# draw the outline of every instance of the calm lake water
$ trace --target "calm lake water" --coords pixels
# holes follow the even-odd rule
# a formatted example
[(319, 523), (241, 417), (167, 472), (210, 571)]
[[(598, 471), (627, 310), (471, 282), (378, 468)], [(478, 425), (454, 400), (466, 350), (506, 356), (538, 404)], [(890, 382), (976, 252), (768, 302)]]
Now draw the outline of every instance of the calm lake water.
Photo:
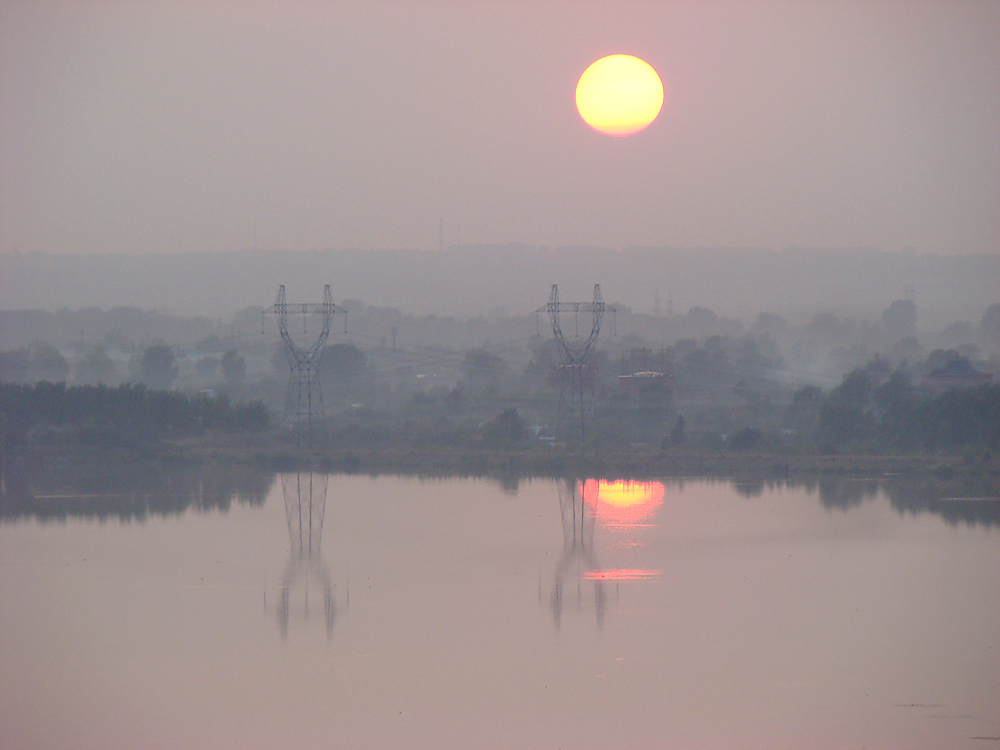
[[(100, 516), (14, 512), (0, 525), (0, 748), (156, 748), (1000, 748), (1000, 535), (995, 498), (960, 501), (939, 498), (935, 509), (907, 510), (877, 487), (824, 495), (817, 488), (749, 487), (708, 480), (617, 483), (522, 480), (515, 488), (486, 480), (284, 474), (254, 497), (213, 504), (190, 498), (161, 512)], [(95, 497), (35, 496), (38, 507), (92, 506)]]

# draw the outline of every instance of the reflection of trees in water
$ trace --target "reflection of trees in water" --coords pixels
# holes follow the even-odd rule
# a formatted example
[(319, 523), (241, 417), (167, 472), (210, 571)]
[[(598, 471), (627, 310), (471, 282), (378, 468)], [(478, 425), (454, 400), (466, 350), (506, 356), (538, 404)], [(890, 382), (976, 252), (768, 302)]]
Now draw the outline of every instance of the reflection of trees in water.
[(504, 495), (511, 496), (516, 496), (519, 488), (521, 477), (514, 473), (501, 473), (497, 480)]
[(983, 476), (967, 478), (930, 478), (924, 481), (912, 482), (899, 478), (890, 478), (883, 481), (882, 487), (894, 509), (901, 514), (933, 513), (940, 516), (951, 525), (962, 523), (973, 525), (1000, 526), (1000, 483), (997, 479)]
[[(584, 483), (569, 479), (558, 482), (558, 493), (563, 535), (563, 550), (553, 576), (553, 587), (550, 596), (550, 604), (556, 629), (560, 628), (565, 601), (568, 594), (578, 610), (582, 609), (584, 600), (585, 573), (594, 573), (601, 570), (593, 549), (595, 521), (593, 512), (589, 510), (584, 495)], [(606, 603), (606, 594), (603, 581), (597, 576), (587, 582), (593, 584), (593, 596), (597, 625), (602, 626)]]
[[(952, 525), (963, 523), (973, 525), (1000, 526), (1000, 481), (987, 475), (942, 477), (930, 475), (917, 478), (893, 476), (876, 479), (860, 479), (844, 477), (822, 477), (817, 482), (821, 504), (828, 509), (848, 510), (875, 499), (880, 492), (885, 494), (892, 508), (902, 515), (908, 514), (931, 513), (939, 516)], [(790, 488), (797, 485), (793, 482), (789, 482)]]
[(201, 511), (216, 510), (227, 511), (234, 502), (262, 506), (274, 479), (274, 472), (258, 467), (234, 464), (172, 464), (164, 460), (109, 453), (96, 452), (88, 455), (71, 458), (54, 455), (37, 455), (7, 462), (0, 477), (0, 519), (7, 520), (26, 518), (45, 520), (77, 517), (142, 521), (150, 515), (178, 515), (190, 509)]
[(902, 515), (908, 514), (929, 513), (939, 516), (953, 526), (961, 523), (1000, 527), (1000, 480), (987, 474), (975, 475), (960, 475), (947, 471), (943, 473), (922, 475), (918, 477), (890, 476), (875, 478), (823, 475), (799, 479), (745, 478), (731, 480), (731, 485), (738, 494), (751, 499), (773, 491), (803, 488), (811, 493), (818, 493), (820, 502), (827, 510), (849, 511), (875, 499), (881, 492), (887, 497), (892, 508)]
[(732, 484), (737, 493), (745, 497), (752, 498), (762, 496), (766, 488), (770, 490), (773, 486), (773, 482), (768, 482), (762, 479), (749, 479), (751, 480), (733, 481)]
[(321, 558), (321, 544), (326, 506), (328, 475), (310, 472), (282, 474), (281, 479), (290, 543), (289, 557), (281, 582), (277, 612), (278, 625), (283, 640), (287, 638), (290, 620), (293, 614), (308, 621), (311, 615), (310, 592), (317, 589), (321, 595), (327, 638), (332, 637), (337, 608), (333, 583), (328, 569)]
[(865, 501), (874, 499), (878, 493), (880, 483), (878, 479), (863, 479), (836, 477), (821, 477), (818, 482), (819, 495), (821, 504), (828, 510), (835, 509), (846, 510), (860, 505)]
[[(147, 455), (99, 450), (84, 452), (77, 450), (72, 457), (53, 451), (3, 455), (0, 464), (0, 521), (27, 518), (43, 520), (77, 517), (114, 518), (139, 521), (151, 515), (176, 515), (189, 510), (226, 510), (234, 503), (262, 505), (275, 478), (274, 470), (256, 466), (227, 463), (179, 463), (155, 452)], [(803, 488), (812, 493), (817, 492), (823, 508), (849, 510), (875, 498), (881, 490), (887, 497), (898, 513), (933, 513), (952, 524), (965, 523), (1000, 527), (1000, 478), (985, 473), (970, 475), (945, 471), (913, 477), (897, 476), (863, 479), (847, 476), (821, 475), (790, 479), (754, 476), (728, 480), (708, 477), (697, 481), (728, 482), (739, 494), (751, 499), (785, 488)], [(520, 480), (531, 476), (510, 470), (492, 476), (506, 494), (517, 494)], [(677, 478), (677, 488), (683, 489), (684, 479)]]

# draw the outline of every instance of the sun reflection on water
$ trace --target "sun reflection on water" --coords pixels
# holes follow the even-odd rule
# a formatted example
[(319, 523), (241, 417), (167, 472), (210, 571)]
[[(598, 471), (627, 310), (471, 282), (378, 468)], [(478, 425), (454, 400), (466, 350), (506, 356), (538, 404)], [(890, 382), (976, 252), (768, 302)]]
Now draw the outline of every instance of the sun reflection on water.
[[(662, 570), (642, 568), (643, 529), (654, 526), (654, 518), (665, 494), (665, 487), (661, 482), (613, 481), (590, 479), (583, 481), (569, 481), (558, 484), (560, 509), (563, 531), (563, 552), (554, 572), (550, 602), (556, 631), (560, 629), (564, 606), (572, 600), (578, 612), (589, 597), (584, 595), (583, 581), (592, 591), (597, 626), (601, 628), (611, 593), (615, 603), (619, 598), (621, 582), (648, 580), (660, 577)], [(614, 537), (610, 546), (605, 548), (616, 563), (609, 567), (602, 565), (595, 547), (595, 526), (605, 529)]]
[(663, 503), (665, 488), (661, 482), (643, 482), (624, 480), (613, 481), (590, 479), (583, 483), (582, 494), (596, 517), (604, 526), (626, 526), (647, 525), (655, 516), (658, 509)]

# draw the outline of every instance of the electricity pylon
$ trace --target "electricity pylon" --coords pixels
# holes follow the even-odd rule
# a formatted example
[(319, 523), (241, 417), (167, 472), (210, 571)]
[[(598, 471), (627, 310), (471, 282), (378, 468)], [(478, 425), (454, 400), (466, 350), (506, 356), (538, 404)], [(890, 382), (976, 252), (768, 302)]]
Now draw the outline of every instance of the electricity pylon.
[[(322, 393), (318, 373), (319, 361), (323, 346), (328, 338), (334, 314), (347, 311), (333, 304), (330, 286), (325, 285), (323, 303), (290, 303), (286, 301), (284, 285), (280, 285), (276, 301), (272, 308), (277, 321), (290, 371), (286, 401), (285, 418), (286, 425), (295, 426), (305, 423), (311, 436), (313, 421), (323, 417)], [(298, 345), (289, 330), (289, 316), (301, 315), (303, 319), (303, 333), (306, 333), (307, 316), (321, 315), (321, 331), (308, 345)]]
[[(536, 315), (545, 311), (549, 316), (560, 357), (558, 372), (560, 392), (556, 421), (556, 434), (560, 433), (564, 407), (568, 399), (570, 412), (576, 412), (578, 423), (581, 449), (585, 443), (586, 434), (584, 397), (586, 389), (593, 392), (594, 381), (593, 348), (600, 331), (602, 318), (606, 311), (615, 313), (617, 309), (603, 301), (599, 284), (594, 285), (593, 302), (559, 302), (557, 284), (552, 284), (548, 303), (536, 310)], [(569, 342), (563, 332), (560, 319), (561, 312), (572, 312), (574, 316), (574, 338)], [(591, 314), (591, 328), (588, 336), (582, 340), (579, 334), (579, 316), (581, 312)], [(569, 433), (576, 432), (575, 426), (571, 417)]]

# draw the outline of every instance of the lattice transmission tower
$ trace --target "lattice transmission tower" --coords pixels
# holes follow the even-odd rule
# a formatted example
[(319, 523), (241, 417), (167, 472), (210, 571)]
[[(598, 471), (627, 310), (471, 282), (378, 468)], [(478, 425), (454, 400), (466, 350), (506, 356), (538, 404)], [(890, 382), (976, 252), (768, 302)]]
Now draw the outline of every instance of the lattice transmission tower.
[[(285, 286), (280, 284), (277, 298), (272, 308), (277, 321), (290, 371), (285, 410), (285, 423), (289, 426), (298, 426), (305, 424), (311, 435), (313, 422), (323, 417), (322, 391), (318, 374), (318, 366), (323, 346), (328, 338), (335, 313), (347, 313), (344, 309), (334, 305), (329, 284), (324, 287), (323, 303), (290, 303), (286, 301)], [(320, 332), (309, 341), (301, 344), (296, 341), (289, 328), (290, 318), (297, 315), (302, 317), (303, 334), (307, 334), (307, 319), (314, 316), (320, 319)]]
[[(588, 392), (593, 395), (595, 376), (595, 369), (593, 364), (594, 346), (600, 333), (601, 323), (605, 312), (616, 313), (616, 308), (603, 302), (599, 284), (594, 284), (593, 302), (559, 302), (558, 285), (552, 284), (548, 303), (536, 310), (536, 316), (544, 311), (549, 316), (560, 357), (560, 363), (556, 371), (560, 390), (556, 421), (556, 434), (560, 435), (563, 425), (564, 413), (568, 410), (570, 414), (568, 434), (579, 434), (581, 448), (585, 445), (586, 431), (586, 410), (585, 396)], [(572, 312), (574, 316), (574, 337), (568, 340), (562, 329), (560, 318), (561, 312)], [(579, 321), (580, 313), (590, 313), (591, 330), (585, 339), (580, 336)]]

